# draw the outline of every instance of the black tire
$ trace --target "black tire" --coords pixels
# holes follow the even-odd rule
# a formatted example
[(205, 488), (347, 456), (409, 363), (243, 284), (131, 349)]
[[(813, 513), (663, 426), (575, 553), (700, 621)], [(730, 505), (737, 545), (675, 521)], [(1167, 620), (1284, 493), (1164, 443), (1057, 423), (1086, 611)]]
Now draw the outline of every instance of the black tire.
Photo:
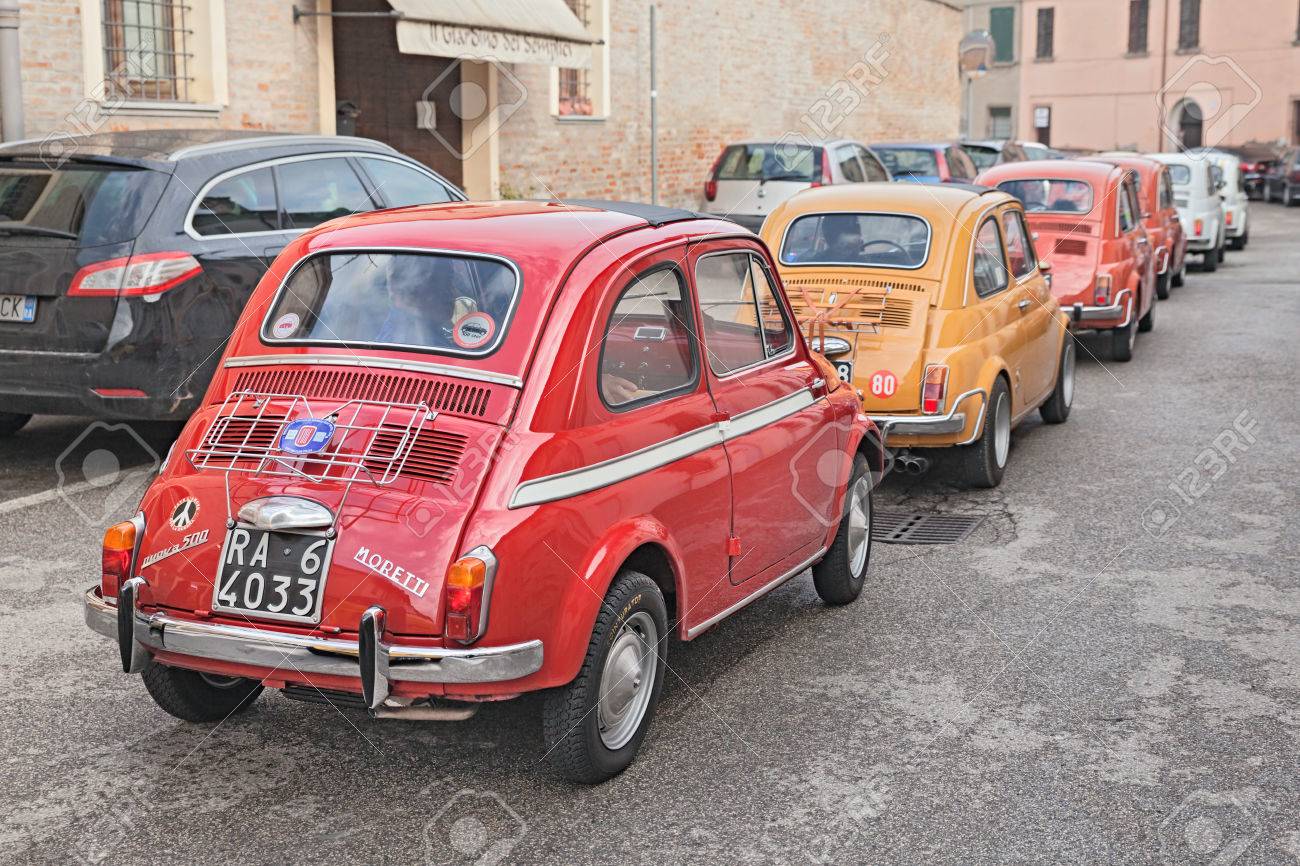
[(1111, 343), (1110, 348), (1110, 353), (1112, 360), (1124, 363), (1132, 360), (1137, 328), (1136, 322), (1130, 322), (1127, 326), (1110, 330)]
[(1186, 266), (1186, 256), (1185, 253), (1181, 264), (1180, 269), (1171, 275), (1170, 283), (1173, 288), (1179, 288), (1183, 286), (1185, 282)]
[(253, 680), (210, 675), (150, 662), (142, 674), (148, 692), (160, 708), (178, 719), (196, 723), (219, 722), (237, 713), (247, 710), (263, 690), (263, 685)]
[(17, 432), (31, 419), (31, 415), (27, 414), (0, 412), (0, 438), (11, 436)]
[[(814, 586), (820, 598), (828, 605), (844, 605), (858, 599), (865, 582), (870, 560), (874, 514), (872, 503), (872, 475), (867, 459), (860, 453), (854, 456), (852, 472), (846, 489), (843, 511), (835, 537), (825, 557), (812, 567)], [(865, 511), (866, 530), (865, 539), (849, 537), (861, 529), (852, 525), (853, 497), (860, 492), (864, 497), (861, 503)], [(854, 563), (854, 552), (859, 553), (860, 563)], [(854, 548), (865, 542), (865, 551)]]
[(1148, 312), (1139, 319), (1137, 330), (1142, 333), (1150, 332), (1154, 327), (1154, 316), (1156, 304), (1153, 302), (1148, 310)]
[(1247, 247), (1249, 240), (1249, 227), (1248, 227), (1238, 239), (1238, 244), (1236, 249), (1243, 250)]
[(1040, 416), (1046, 424), (1057, 424), (1063, 423), (1068, 419), (1072, 404), (1076, 355), (1073, 335), (1066, 333), (1058, 366), (1058, 373), (1055, 385), (1051, 395), (1039, 408)]
[(1283, 186), (1282, 199), (1281, 199), (1283, 207), (1291, 207), (1296, 199), (1295, 195), (1290, 184), (1289, 183)]
[(1170, 295), (1170, 291), (1171, 273), (1167, 270), (1162, 274), (1158, 274), (1156, 280), (1156, 298), (1159, 300), (1167, 300)]
[[(586, 784), (597, 784), (618, 775), (632, 763), (650, 726), (660, 695), (664, 675), (668, 621), (663, 595), (653, 580), (645, 574), (625, 569), (618, 574), (601, 605), (581, 669), (572, 682), (547, 694), (543, 710), (543, 731), (547, 760), (558, 773), (570, 781)], [(601, 738), (601, 714), (597, 706), (609, 652), (618, 641), (624, 625), (644, 612), (653, 622), (658, 634), (653, 645), (655, 670), (650, 694), (635, 732), (626, 743), (615, 749), (609, 748)]]
[[(993, 488), (999, 485), (1003, 477), (1010, 450), (1010, 393), (1005, 380), (1000, 375), (995, 381), (989, 397), (988, 408), (985, 414), (984, 427), (978, 440), (973, 444), (961, 447), (959, 452), (962, 478), (967, 485), (979, 488)], [(1007, 452), (999, 465), (996, 444), (999, 424), (1006, 424)], [(1000, 401), (1006, 401), (1005, 416), (1000, 415)]]
[(1219, 260), (1219, 252), (1216, 248), (1205, 252), (1202, 256), (1201, 269), (1204, 272), (1211, 273), (1217, 271)]

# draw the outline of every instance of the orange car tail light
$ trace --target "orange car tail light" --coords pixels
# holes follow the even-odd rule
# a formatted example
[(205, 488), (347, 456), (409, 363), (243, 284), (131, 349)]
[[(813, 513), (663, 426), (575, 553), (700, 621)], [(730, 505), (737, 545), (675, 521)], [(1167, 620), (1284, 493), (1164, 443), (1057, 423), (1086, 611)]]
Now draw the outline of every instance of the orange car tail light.
[(926, 367), (922, 396), (922, 413), (930, 415), (942, 413), (944, 407), (949, 370), (948, 365), (930, 365)]
[(447, 572), (444, 588), (446, 605), (445, 630), (446, 636), (462, 643), (471, 643), (483, 634), (486, 626), (488, 605), (496, 564), (495, 558), (487, 547), (478, 547), (452, 564)]
[(1112, 278), (1108, 275), (1097, 275), (1094, 296), (1094, 303), (1098, 305), (1105, 305), (1110, 303), (1112, 284)]
[(121, 584), (129, 577), (131, 562), (136, 540), (137, 528), (135, 522), (125, 521), (111, 526), (104, 534), (102, 548), (101, 593), (105, 599), (115, 599), (118, 595)]

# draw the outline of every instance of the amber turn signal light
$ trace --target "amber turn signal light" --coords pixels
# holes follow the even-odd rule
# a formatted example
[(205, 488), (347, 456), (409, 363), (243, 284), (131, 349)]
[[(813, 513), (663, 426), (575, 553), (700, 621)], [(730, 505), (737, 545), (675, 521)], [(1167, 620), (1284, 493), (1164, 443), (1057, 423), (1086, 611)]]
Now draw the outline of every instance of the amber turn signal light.
[(122, 583), (128, 578), (136, 539), (136, 525), (129, 520), (112, 526), (105, 532), (102, 547), (101, 593), (104, 598), (116, 598)]
[(474, 557), (463, 557), (450, 566), (445, 580), (446, 620), (445, 630), (448, 637), (467, 643), (477, 638), (482, 611), (483, 595), (487, 572), (487, 564), (481, 559)]

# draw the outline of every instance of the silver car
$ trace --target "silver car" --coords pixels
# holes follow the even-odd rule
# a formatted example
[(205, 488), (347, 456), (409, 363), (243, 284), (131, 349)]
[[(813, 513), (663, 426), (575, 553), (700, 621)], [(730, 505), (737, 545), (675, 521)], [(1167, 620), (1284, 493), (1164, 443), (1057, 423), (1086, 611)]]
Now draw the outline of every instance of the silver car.
[(788, 136), (778, 140), (754, 140), (726, 145), (716, 161), (704, 186), (703, 211), (729, 219), (757, 233), (768, 213), (800, 191), (817, 186), (846, 183), (891, 181), (890, 173), (870, 149), (858, 142), (847, 140), (812, 141)]

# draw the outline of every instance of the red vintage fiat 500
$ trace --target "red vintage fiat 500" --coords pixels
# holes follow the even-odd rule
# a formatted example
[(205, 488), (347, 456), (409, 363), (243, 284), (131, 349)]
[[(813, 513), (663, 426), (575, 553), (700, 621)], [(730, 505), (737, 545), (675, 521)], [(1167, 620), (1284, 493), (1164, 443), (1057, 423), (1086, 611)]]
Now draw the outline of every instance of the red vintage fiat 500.
[(84, 598), (89, 627), (118, 641), (124, 670), (140, 674), (158, 705), (181, 719), (213, 722), (245, 708), (267, 686), (296, 698), (361, 707), (382, 718), (464, 719), (481, 703), (548, 688), (544, 727), (549, 759), (569, 778), (594, 783), (625, 769), (640, 746), (660, 693), (667, 635), (692, 639), (808, 567), (822, 599), (840, 605), (859, 596), (870, 556), (872, 473), (881, 469), (878, 441), (853, 392), (801, 338), (766, 247), (731, 223), (676, 210), (609, 203), (495, 203), (401, 209), (337, 220), (288, 245), (254, 291), (203, 405), (186, 427), (133, 518), (105, 533), (102, 580)]
[(1042, 261), (1051, 268), (1052, 291), (1062, 308), (1071, 314), (1072, 329), (1110, 332), (1110, 356), (1117, 361), (1131, 361), (1137, 331), (1149, 331), (1154, 325), (1155, 255), (1143, 224), (1132, 172), (1118, 166), (1083, 160), (1050, 160), (1002, 164), (984, 171), (975, 182), (1004, 190), (1021, 200)]
[(1155, 254), (1156, 280), (1156, 294), (1159, 299), (1168, 299), (1171, 287), (1182, 287), (1185, 278), (1186, 266), (1187, 238), (1178, 215), (1169, 166), (1156, 160), (1133, 154), (1101, 154), (1093, 159), (1120, 166), (1133, 172), (1143, 222)]

